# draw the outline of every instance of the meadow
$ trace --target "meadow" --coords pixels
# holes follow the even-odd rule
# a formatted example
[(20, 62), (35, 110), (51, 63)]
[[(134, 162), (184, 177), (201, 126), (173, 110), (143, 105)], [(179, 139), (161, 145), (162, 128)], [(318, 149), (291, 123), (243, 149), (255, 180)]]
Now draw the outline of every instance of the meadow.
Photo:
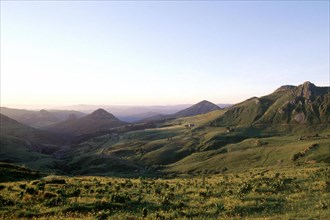
[(247, 169), (241, 172), (208, 175), (203, 173), (196, 176), (182, 176), (178, 178), (165, 179), (155, 178), (130, 178), (87, 176), (79, 176), (71, 177), (50, 175), (35, 179), (0, 183), (0, 219), (30, 218), (53, 219), (74, 219), (78, 218), (89, 219), (243, 219), (330, 219), (330, 167), (326, 164), (321, 163), (306, 166), (270, 167)]

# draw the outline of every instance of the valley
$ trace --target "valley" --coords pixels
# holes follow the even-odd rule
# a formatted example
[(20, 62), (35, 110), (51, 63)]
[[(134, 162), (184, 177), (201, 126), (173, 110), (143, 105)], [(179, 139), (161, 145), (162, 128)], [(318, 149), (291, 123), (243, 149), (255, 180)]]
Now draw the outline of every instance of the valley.
[[(46, 110), (35, 112), (28, 121), (26, 112), (7, 108), (1, 108), (0, 163), (1, 206), (0, 217), (19, 218), (39, 217), (44, 218), (91, 218), (174, 219), (178, 218), (193, 219), (243, 218), (297, 219), (306, 217), (322, 219), (330, 215), (328, 206), (330, 200), (329, 183), (330, 143), (330, 98), (329, 87), (318, 87), (308, 81), (298, 86), (282, 86), (269, 95), (252, 98), (229, 107), (223, 108), (205, 100), (175, 113), (149, 116), (134, 123), (123, 121), (101, 107), (89, 114), (80, 113), (72, 110), (61, 110), (61, 119)], [(31, 127), (31, 120), (37, 120), (38, 126)], [(49, 179), (60, 179), (63, 183), (53, 182)], [(131, 209), (127, 208), (124, 204), (130, 204)]]

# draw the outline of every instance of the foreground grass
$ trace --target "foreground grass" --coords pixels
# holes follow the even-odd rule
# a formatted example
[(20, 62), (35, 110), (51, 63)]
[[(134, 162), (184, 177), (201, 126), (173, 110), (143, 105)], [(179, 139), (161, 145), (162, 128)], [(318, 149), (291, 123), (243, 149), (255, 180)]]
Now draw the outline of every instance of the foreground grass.
[(227, 174), (173, 179), (133, 179), (102, 177), (71, 177), (49, 176), (41, 179), (29, 181), (6, 182), (0, 184), (0, 219), (35, 218), (53, 219), (57, 218), (114, 219), (226, 219), (238, 219), (242, 218), (255, 219), (328, 219), (330, 215), (330, 178), (329, 165), (314, 165), (310, 167), (295, 167), (272, 170), (264, 169), (255, 169), (242, 173)]

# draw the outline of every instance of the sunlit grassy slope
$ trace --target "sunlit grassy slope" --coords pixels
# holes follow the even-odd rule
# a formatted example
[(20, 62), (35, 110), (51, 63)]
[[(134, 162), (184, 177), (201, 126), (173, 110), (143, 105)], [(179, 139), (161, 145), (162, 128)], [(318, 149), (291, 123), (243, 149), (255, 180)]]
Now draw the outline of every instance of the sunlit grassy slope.
[[(113, 175), (118, 173), (136, 176), (141, 175), (176, 175), (210, 173), (233, 172), (241, 171), (247, 168), (293, 166), (330, 161), (330, 128), (322, 128), (293, 125), (281, 125), (265, 127), (250, 126), (222, 127), (215, 127), (211, 125), (214, 120), (224, 114), (225, 110), (219, 110), (207, 114), (177, 119), (159, 123), (157, 128), (129, 132), (120, 134), (119, 137), (113, 138), (110, 134), (97, 137), (72, 147), (69, 152), (70, 162), (65, 165), (68, 171), (77, 174), (99, 173), (105, 175)], [(186, 124), (194, 124), (192, 128), (187, 128)]]
[(322, 164), (294, 168), (286, 166), (273, 169), (250, 169), (246, 171), (228, 174), (203, 175), (199, 177), (164, 179), (136, 178), (131, 179), (107, 177), (72, 177), (50, 176), (31, 181), (4, 182), (0, 184), (0, 218), (5, 219), (32, 218), (55, 219), (155, 219), (328, 219), (330, 212), (329, 208), (330, 196), (329, 167)]

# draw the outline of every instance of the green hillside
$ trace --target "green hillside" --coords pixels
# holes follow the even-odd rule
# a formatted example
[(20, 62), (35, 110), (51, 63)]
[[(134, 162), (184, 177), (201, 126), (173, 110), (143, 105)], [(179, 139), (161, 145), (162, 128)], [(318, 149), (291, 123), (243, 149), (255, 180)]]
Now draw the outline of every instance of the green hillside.
[[(7, 182), (14, 181), (25, 180), (38, 179), (44, 176), (45, 176), (45, 174), (35, 170), (32, 170), (26, 167), (22, 166), (15, 165), (10, 163), (0, 162), (0, 182)], [(0, 186), (0, 190), (2, 190), (1, 188)]]
[(231, 126), (244, 125), (248, 126), (255, 125), (294, 124), (299, 124), (312, 125), (319, 124), (328, 125), (330, 122), (329, 114), (330, 110), (330, 98), (329, 87), (318, 87), (308, 81), (303, 84), (298, 86), (282, 86), (273, 93), (259, 98), (255, 97), (233, 106), (222, 116), (211, 123), (216, 126)]
[[(272, 94), (258, 98), (254, 97), (227, 109), (213, 110), (214, 105), (206, 101), (201, 102), (180, 112), (198, 115), (187, 117), (176, 117), (144, 123), (128, 124), (122, 122), (104, 110), (100, 109), (82, 118), (72, 118), (53, 127), (59, 134), (55, 135), (45, 131), (41, 131), (21, 124), (5, 116), (1, 116), (1, 142), (0, 157), (1, 161), (23, 164), (32, 168), (51, 172), (72, 175), (150, 176), (168, 177), (178, 175), (198, 175), (202, 173), (210, 173), (237, 172), (249, 168), (296, 166), (321, 163), (329, 163), (330, 148), (329, 105), (329, 98), (328, 87), (318, 87), (311, 83), (307, 82), (298, 86), (282, 86)], [(70, 141), (58, 143), (58, 138), (64, 139), (66, 136), (71, 137)]]

